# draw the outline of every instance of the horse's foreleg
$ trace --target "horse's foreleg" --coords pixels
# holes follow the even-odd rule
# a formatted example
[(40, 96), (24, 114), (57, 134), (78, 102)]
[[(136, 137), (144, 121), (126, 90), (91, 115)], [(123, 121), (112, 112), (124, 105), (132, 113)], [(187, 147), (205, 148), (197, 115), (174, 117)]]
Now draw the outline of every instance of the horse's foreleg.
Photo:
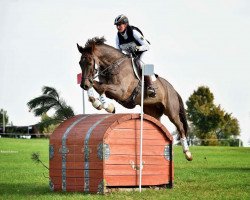
[(97, 110), (101, 110), (103, 108), (102, 105), (101, 101), (97, 98), (95, 98), (94, 94), (94, 90), (93, 88), (89, 88), (87, 91), (88, 97), (90, 102), (92, 103), (93, 107), (97, 109)]
[(100, 100), (102, 104), (104, 109), (108, 112), (111, 113), (115, 113), (115, 109), (114, 105), (110, 102), (108, 100), (105, 94), (106, 90), (107, 91), (113, 96), (116, 97), (115, 95), (117, 90), (117, 86), (115, 85), (109, 84), (111, 85), (103, 84), (98, 83), (100, 82), (95, 81), (94, 82), (93, 86), (96, 91), (100, 94)]
[(111, 113), (115, 113), (115, 108), (113, 104), (114, 103), (109, 102), (104, 92), (101, 96), (100, 94), (100, 100), (104, 109), (108, 112)]

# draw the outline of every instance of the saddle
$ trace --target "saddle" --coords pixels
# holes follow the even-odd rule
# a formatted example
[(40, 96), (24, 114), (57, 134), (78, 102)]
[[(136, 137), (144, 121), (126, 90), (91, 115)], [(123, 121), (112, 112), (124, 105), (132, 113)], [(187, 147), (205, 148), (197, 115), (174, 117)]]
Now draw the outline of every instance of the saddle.
[[(132, 58), (132, 64), (134, 73), (137, 78), (137, 79), (141, 81), (142, 75), (142, 71), (139, 57), (135, 57), (137, 58)], [(154, 75), (157, 80), (158, 76), (157, 73), (156, 75), (155, 73)]]
[(132, 64), (134, 73), (137, 78), (137, 79), (141, 81), (141, 77), (142, 75), (140, 62), (139, 57), (135, 57), (137, 58), (132, 58)]

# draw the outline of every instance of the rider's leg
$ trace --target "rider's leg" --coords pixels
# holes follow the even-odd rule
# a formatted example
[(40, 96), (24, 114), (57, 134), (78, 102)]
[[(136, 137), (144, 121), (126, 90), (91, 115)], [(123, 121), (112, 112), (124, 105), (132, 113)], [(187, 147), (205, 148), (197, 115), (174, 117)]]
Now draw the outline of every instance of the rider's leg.
[(150, 97), (155, 97), (156, 95), (155, 88), (154, 90), (153, 84), (153, 80), (152, 82), (151, 76), (144, 76), (145, 81), (147, 89), (147, 95)]

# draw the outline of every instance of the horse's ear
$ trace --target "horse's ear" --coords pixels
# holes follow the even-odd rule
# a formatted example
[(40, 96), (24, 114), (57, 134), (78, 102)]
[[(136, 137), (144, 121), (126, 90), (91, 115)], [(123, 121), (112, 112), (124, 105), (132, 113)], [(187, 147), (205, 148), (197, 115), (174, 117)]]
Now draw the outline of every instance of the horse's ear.
[(91, 46), (85, 47), (84, 52), (87, 54), (92, 55), (95, 49), (95, 45), (93, 44), (89, 45)]
[(80, 53), (83, 53), (83, 47), (81, 47), (80, 44), (79, 46), (77, 42), (77, 46)]

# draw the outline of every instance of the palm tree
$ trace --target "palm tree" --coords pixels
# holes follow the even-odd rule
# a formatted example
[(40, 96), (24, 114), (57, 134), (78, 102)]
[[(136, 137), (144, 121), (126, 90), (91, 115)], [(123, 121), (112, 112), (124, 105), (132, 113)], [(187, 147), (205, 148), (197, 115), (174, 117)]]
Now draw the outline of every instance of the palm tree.
[(29, 101), (27, 104), (30, 110), (34, 112), (35, 116), (41, 116), (45, 113), (54, 108), (55, 112), (54, 116), (49, 118), (43, 122), (47, 125), (60, 123), (65, 120), (75, 115), (73, 110), (72, 107), (67, 105), (66, 103), (60, 96), (56, 89), (52, 87), (44, 86), (42, 89), (42, 95), (35, 98)]

